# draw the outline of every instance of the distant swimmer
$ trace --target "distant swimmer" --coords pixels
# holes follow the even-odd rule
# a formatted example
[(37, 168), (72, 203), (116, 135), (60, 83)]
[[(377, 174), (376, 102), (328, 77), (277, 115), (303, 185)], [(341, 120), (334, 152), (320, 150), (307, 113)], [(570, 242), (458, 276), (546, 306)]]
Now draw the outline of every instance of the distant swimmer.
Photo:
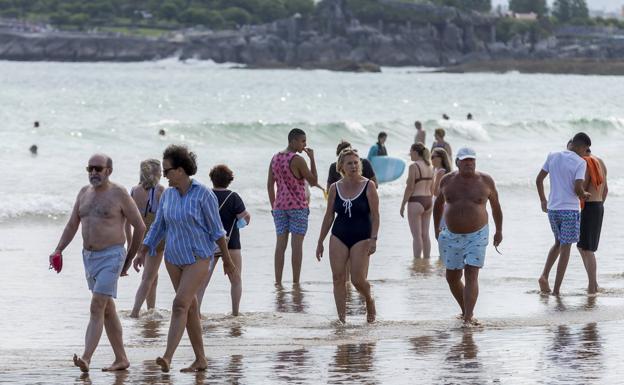
[[(562, 282), (566, 271), (572, 244), (579, 241), (580, 226), (579, 199), (583, 201), (590, 199), (592, 195), (584, 189), (584, 185), (586, 176), (587, 164), (582, 158), (587, 152), (591, 145), (591, 140), (587, 134), (581, 132), (575, 135), (569, 145), (567, 150), (550, 153), (536, 178), (537, 191), (541, 202), (542, 211), (547, 213), (551, 228), (555, 239), (553, 245), (549, 250), (542, 274), (538, 280), (541, 292), (550, 294), (549, 277), (550, 269), (559, 258), (553, 295), (559, 295)], [(550, 175), (550, 191), (548, 201), (544, 192), (544, 179)]]
[[(306, 147), (307, 141), (305, 132), (298, 128), (293, 128), (288, 135), (288, 147), (274, 155), (270, 162), (267, 180), (267, 189), (277, 236), (275, 251), (275, 281), (277, 285), (281, 285), (285, 254), (288, 243), (289, 234), (292, 234), (292, 261), (293, 283), (299, 284), (303, 254), (303, 243), (308, 227), (309, 208), (306, 197), (305, 186), (306, 181), (312, 186), (318, 186), (318, 177), (313, 150)], [(305, 151), (310, 160), (310, 169), (304, 158), (297, 154)]]
[(443, 119), (445, 120), (449, 120), (450, 118), (445, 112), (442, 116)]
[(410, 155), (413, 162), (409, 167), (407, 180), (402, 203), (400, 209), (400, 214), (403, 218), (406, 205), (408, 221), (412, 236), (413, 257), (418, 259), (419, 257), (430, 258), (431, 246), (429, 231), (433, 203), (432, 199), (433, 191), (433, 183), (434, 173), (431, 163), (430, 153), (423, 143), (414, 143), (410, 149)]
[(414, 143), (426, 143), (426, 132), (422, 127), (422, 123), (419, 121), (415, 121), (414, 125), (416, 129), (416, 133), (414, 141)]
[(450, 144), (444, 140), (446, 132), (443, 128), (437, 128), (434, 132), (434, 136), (435, 140), (432, 145), (431, 148), (431, 152), (432, 152), (437, 148), (441, 148), (445, 150), (449, 158), (449, 159), (453, 159), (452, 154), (452, 150)]
[[(362, 163), (362, 175), (366, 178), (372, 181), (375, 185), (376, 188), (378, 185), (375, 173), (371, 164), (367, 159), (361, 159)], [(342, 175), (336, 170), (336, 162), (333, 162), (329, 168), (328, 174), (326, 191), (329, 191), (330, 186), (334, 183), (342, 179)], [(350, 143), (343, 140), (338, 144), (336, 152), (336, 156), (339, 156), (341, 152), (345, 149), (352, 147)]]
[[(469, 148), (461, 148), (457, 154), (456, 163), (458, 170), (444, 176), (440, 184), (440, 193), (434, 204), (434, 217), (435, 233), (438, 240), (440, 255), (446, 266), (446, 278), (452, 294), (461, 308), (464, 324), (468, 326), (479, 323), (472, 316), (479, 292), (478, 281), (479, 270), (483, 267), (489, 235), (487, 204), (489, 200), (496, 229), (493, 239), (493, 246), (499, 246), (503, 238), (502, 232), (503, 216), (496, 187), (492, 177), (484, 173), (476, 171), (476, 152)], [(445, 227), (440, 230), (440, 224), (444, 216)], [(461, 280), (463, 271), (465, 275), (465, 287)]]
[[(95, 154), (89, 160), (87, 168), (90, 185), (84, 187), (80, 190), (67, 224), (56, 249), (50, 257), (50, 262), (62, 260), (61, 253), (70, 243), (80, 226), (83, 239), (83, 260), (88, 286), (92, 293), (90, 308), (90, 318), (85, 339), (85, 349), (81, 356), (74, 355), (74, 364), (83, 372), (88, 372), (92, 356), (98, 344), (104, 328), (115, 356), (112, 366), (101, 369), (105, 371), (126, 370), (130, 365), (123, 346), (122, 327), (116, 311), (114, 300), (117, 294), (117, 283), (120, 276), (125, 276), (144, 235), (145, 227), (140, 212), (125, 188), (108, 180), (113, 168), (111, 157), (101, 154)], [(123, 248), (127, 237), (123, 231), (127, 221), (135, 229), (128, 252)]]
[(166, 131), (164, 129), (160, 129), (158, 133), (160, 136), (164, 136), (166, 135)]
[(34, 129), (35, 128), (39, 128), (40, 124), (39, 125), (39, 121), (35, 121), (33, 124)]
[(369, 151), (367, 158), (370, 160), (375, 157), (380, 156), (387, 156), (388, 154), (385, 144), (386, 141), (388, 136), (387, 133), (382, 131), (378, 135), (378, 139), (377, 143), (372, 146)]
[(473, 115), (470, 113), (468, 113), (467, 116), (467, 120), (473, 120)]
[(31, 154), (32, 155), (34, 156), (38, 154), (38, 146), (35, 144), (34, 144), (30, 146), (29, 150)]
[[(140, 166), (139, 183), (131, 189), (130, 194), (142, 214), (143, 220), (146, 226), (146, 232), (148, 231), (155, 219), (158, 208), (161, 195), (164, 191), (164, 187), (160, 183), (161, 175), (162, 177), (160, 160), (154, 159), (148, 159), (141, 162)], [(156, 291), (158, 283), (158, 271), (162, 261), (164, 252), (165, 242), (163, 239), (157, 247), (157, 252), (155, 256), (146, 258), (138, 257), (134, 260), (133, 265), (136, 271), (139, 272), (139, 266), (144, 266), (144, 269), (139, 287), (136, 292), (134, 306), (129, 316), (133, 318), (138, 318), (142, 304), (146, 301), (148, 310), (155, 308), (156, 295)], [(130, 242), (131, 236), (131, 230), (127, 224), (126, 231), (128, 242)]]
[(378, 207), (379, 201), (376, 188), (368, 179), (362, 176), (362, 165), (357, 152), (350, 148), (346, 148), (340, 153), (337, 163), (337, 170), (344, 177), (330, 186), (327, 209), (322, 224), (316, 251), (317, 260), (321, 260), (324, 250), (323, 243), (331, 228), (331, 235), (329, 245), (329, 256), (333, 279), (333, 290), (339, 321), (344, 323), (346, 319), (346, 283), (348, 267), (350, 268), (351, 281), (361, 295), (365, 297), (368, 323), (375, 322), (376, 314), (375, 303), (371, 293), (370, 285), (367, 279), (370, 255), (375, 254), (379, 224), (379, 212)]
[(584, 189), (590, 193), (591, 197), (585, 201), (581, 201), (580, 228), (580, 234), (577, 246), (581, 254), (588, 277), (588, 294), (595, 294), (598, 289), (596, 274), (596, 262), (595, 251), (597, 250), (600, 238), (604, 211), (604, 203), (608, 194), (607, 169), (602, 159), (597, 157), (588, 149), (586, 153), (583, 157), (587, 164), (587, 170), (584, 183)]

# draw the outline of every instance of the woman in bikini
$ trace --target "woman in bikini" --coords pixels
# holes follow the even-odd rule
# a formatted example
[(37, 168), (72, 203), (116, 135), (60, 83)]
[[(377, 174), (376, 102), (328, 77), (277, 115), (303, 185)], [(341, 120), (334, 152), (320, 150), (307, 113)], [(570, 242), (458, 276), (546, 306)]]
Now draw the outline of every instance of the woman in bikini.
[(413, 163), (409, 166), (408, 177), (403, 199), (400, 210), (401, 217), (403, 218), (406, 204), (408, 208), (408, 220), (413, 239), (413, 250), (414, 258), (420, 258), (421, 254), (425, 258), (430, 258), (431, 244), (429, 236), (429, 224), (431, 219), (433, 202), (432, 200), (433, 190), (433, 169), (431, 165), (429, 150), (421, 143), (416, 143), (411, 146), (410, 156)]
[[(148, 159), (141, 162), (140, 167), (140, 180), (138, 185), (132, 187), (130, 194), (143, 216), (143, 219), (146, 226), (146, 234), (154, 220), (159, 204), (160, 197), (164, 190), (164, 186), (159, 184), (161, 177), (161, 164), (159, 160), (153, 159)], [(135, 302), (130, 317), (135, 318), (139, 317), (140, 310), (144, 302), (147, 302), (147, 308), (150, 310), (155, 308), (156, 293), (158, 278), (158, 271), (163, 258), (164, 248), (164, 240), (158, 245), (156, 255), (152, 257), (146, 257), (144, 264), (144, 269), (140, 284), (135, 296)], [(126, 233), (128, 241), (132, 239), (130, 225), (126, 223)], [(141, 261), (135, 258), (135, 270), (139, 271), (138, 263)]]
[(317, 260), (321, 260), (324, 250), (323, 243), (331, 227), (332, 234), (330, 238), (329, 249), (329, 255), (333, 278), (333, 290), (339, 320), (344, 324), (346, 313), (346, 269), (350, 266), (351, 281), (360, 294), (364, 295), (366, 302), (367, 320), (370, 324), (375, 321), (376, 313), (375, 304), (367, 277), (370, 256), (376, 251), (376, 244), (379, 225), (378, 195), (374, 183), (361, 175), (362, 171), (361, 161), (356, 151), (350, 148), (342, 151), (339, 156), (336, 168), (343, 178), (330, 186), (327, 209), (323, 221), (316, 252)]

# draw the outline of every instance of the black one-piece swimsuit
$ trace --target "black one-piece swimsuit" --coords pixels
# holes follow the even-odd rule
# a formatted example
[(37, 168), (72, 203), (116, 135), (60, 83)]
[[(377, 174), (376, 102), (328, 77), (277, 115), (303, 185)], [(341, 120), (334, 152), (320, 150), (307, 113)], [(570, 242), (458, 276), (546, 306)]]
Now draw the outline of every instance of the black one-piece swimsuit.
[(369, 181), (367, 181), (363, 189), (357, 196), (352, 199), (343, 199), (338, 186), (340, 182), (336, 182), (336, 198), (334, 202), (334, 211), (337, 215), (333, 224), (331, 233), (335, 236), (350, 249), (354, 245), (358, 242), (370, 238), (372, 229), (372, 223), (370, 215), (370, 209), (366, 193), (367, 188)]

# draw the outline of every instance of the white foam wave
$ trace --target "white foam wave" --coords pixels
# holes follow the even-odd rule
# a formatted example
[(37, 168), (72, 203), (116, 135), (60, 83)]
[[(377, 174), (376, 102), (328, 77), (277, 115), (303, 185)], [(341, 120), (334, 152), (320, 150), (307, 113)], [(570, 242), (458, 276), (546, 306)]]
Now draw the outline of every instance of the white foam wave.
[(73, 202), (69, 198), (65, 197), (34, 193), (26, 194), (14, 194), (2, 193), (0, 196), (0, 221), (15, 218), (29, 216), (48, 216), (55, 220), (57, 216), (67, 214), (71, 209)]

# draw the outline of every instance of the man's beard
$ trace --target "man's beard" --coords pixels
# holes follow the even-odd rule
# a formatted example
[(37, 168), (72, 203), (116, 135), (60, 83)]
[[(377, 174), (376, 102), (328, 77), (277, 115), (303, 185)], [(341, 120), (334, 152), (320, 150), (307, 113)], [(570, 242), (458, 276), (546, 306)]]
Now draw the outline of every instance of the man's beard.
[(89, 178), (90, 184), (94, 187), (99, 187), (102, 183), (102, 178), (98, 176), (94, 176)]

